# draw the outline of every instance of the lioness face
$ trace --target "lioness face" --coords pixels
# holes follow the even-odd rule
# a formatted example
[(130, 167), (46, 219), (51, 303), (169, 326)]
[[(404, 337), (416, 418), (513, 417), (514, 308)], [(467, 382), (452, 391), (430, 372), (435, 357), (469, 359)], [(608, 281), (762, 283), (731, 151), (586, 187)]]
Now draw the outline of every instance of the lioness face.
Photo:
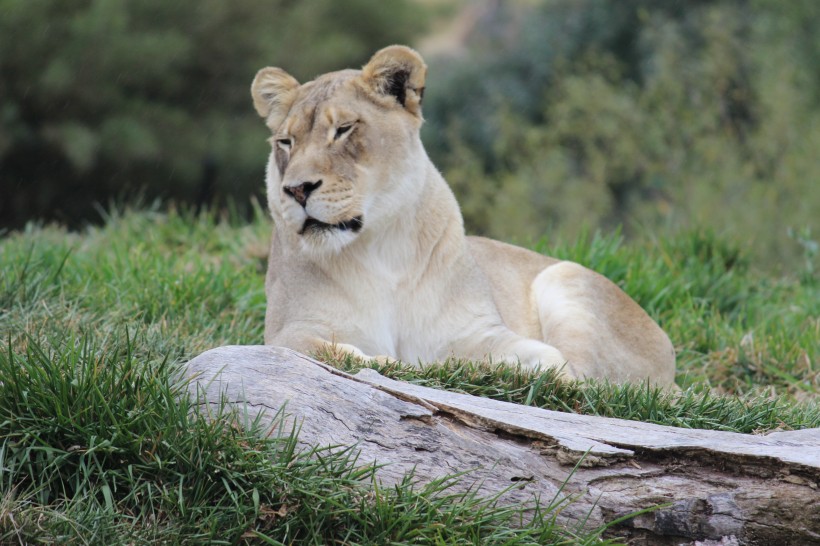
[(413, 180), (402, 174), (407, 170), (396, 167), (419, 153), (421, 146), (418, 135), (421, 122), (420, 103), (425, 68), (423, 62), (411, 49), (397, 47), (384, 50), (360, 71), (349, 70), (327, 74), (302, 85), (280, 69), (266, 68), (258, 73), (252, 86), (252, 93), (257, 110), (272, 131), (271, 143), (272, 149), (267, 167), (267, 192), (271, 212), (279, 227), (297, 239), (302, 250), (315, 254), (337, 253), (369, 230), (374, 230), (395, 215), (404, 200), (412, 196)]

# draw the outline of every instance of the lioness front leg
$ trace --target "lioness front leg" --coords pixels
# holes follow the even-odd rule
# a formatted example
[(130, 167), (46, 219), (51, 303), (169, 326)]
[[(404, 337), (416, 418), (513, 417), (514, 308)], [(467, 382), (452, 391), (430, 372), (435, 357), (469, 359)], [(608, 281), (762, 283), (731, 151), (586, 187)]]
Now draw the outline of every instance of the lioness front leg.
[(336, 359), (341, 359), (348, 355), (365, 361), (375, 361), (383, 365), (392, 364), (398, 362), (395, 358), (385, 355), (378, 355), (372, 356), (368, 355), (355, 346), (350, 344), (334, 342), (324, 342), (319, 353), (325, 352), (330, 356)]
[(501, 357), (506, 363), (515, 365), (519, 364), (530, 369), (540, 368), (541, 369), (554, 368), (558, 370), (563, 378), (570, 379), (576, 378), (567, 364), (567, 360), (559, 350), (543, 342), (526, 338), (521, 338), (510, 344), (507, 350), (500, 352)]
[[(336, 359), (341, 359), (348, 356), (368, 361), (374, 359), (354, 345), (331, 340), (334, 336), (328, 336), (325, 331), (309, 333), (291, 328), (287, 328), (265, 339), (266, 344), (284, 346), (307, 355), (324, 355)], [(315, 330), (324, 330), (322, 327)], [(303, 324), (302, 328), (307, 329)]]
[(322, 349), (331, 355), (335, 358), (341, 358), (348, 355), (365, 360), (369, 360), (372, 358), (356, 347), (356, 346), (344, 343), (332, 342), (322, 342)]

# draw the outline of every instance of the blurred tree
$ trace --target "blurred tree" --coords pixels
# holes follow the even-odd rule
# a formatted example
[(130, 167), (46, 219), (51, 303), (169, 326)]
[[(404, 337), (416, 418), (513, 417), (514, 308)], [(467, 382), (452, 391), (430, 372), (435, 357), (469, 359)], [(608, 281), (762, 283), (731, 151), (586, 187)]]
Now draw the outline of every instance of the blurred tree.
[(627, 235), (639, 228), (674, 228), (695, 224), (734, 234), (756, 246), (759, 260), (786, 264), (802, 250), (788, 239), (789, 227), (820, 231), (820, 162), (816, 161), (820, 142), (820, 46), (815, 30), (820, 24), (820, 4), (812, 0), (704, 0), (685, 2), (662, 0), (551, 0), (538, 2), (495, 2), (467, 39), (469, 55), (431, 62), (426, 107), (425, 141), (463, 204), (468, 230), (502, 238), (535, 238), (556, 227), (571, 237), (587, 226), (609, 228), (623, 224)]
[(395, 42), (408, 42), (425, 27), (426, 14), (411, 0), (384, 2), (380, 0), (233, 0), (0, 0), (0, 227), (19, 226), (30, 218), (54, 218), (75, 225), (96, 216), (95, 204), (141, 196), (148, 200), (158, 197), (189, 201), (210, 200), (214, 194), (245, 197), (262, 189), (262, 172), (266, 153), (265, 132), (251, 108), (248, 88), (257, 68), (278, 64), (303, 80), (331, 69), (362, 65), (376, 49)]

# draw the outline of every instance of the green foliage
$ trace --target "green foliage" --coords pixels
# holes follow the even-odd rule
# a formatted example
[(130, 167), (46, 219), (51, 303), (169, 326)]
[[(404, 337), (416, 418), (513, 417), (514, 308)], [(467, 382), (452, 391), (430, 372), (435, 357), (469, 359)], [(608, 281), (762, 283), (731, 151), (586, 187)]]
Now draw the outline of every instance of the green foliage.
[[(469, 56), (430, 56), (423, 137), (430, 153), (460, 197), (469, 231), (502, 238), (535, 237), (550, 229), (575, 237), (587, 226), (609, 229), (622, 224), (627, 238), (656, 229), (686, 230), (703, 226), (750, 244), (756, 266), (773, 269), (802, 267), (806, 246), (790, 233), (820, 231), (815, 212), (820, 206), (816, 152), (820, 147), (820, 78), (812, 68), (820, 63), (820, 42), (811, 30), (820, 24), (820, 10), (812, 0), (718, 0), (707, 2), (556, 0), (552, 1), (491, 3), (463, 45)], [(247, 85), (260, 66), (281, 65), (303, 81), (325, 71), (362, 64), (378, 47), (397, 42), (412, 43), (425, 29), (431, 12), (455, 13), (459, 3), (361, 0), (240, 0), (236, 1), (0, 0), (0, 223), (18, 227), (31, 217), (55, 218), (74, 226), (99, 216), (97, 207), (143, 195), (199, 204), (228, 196), (240, 203), (261, 192), (266, 133), (250, 107)]]
[(805, 226), (816, 232), (820, 197), (816, 151), (820, 146), (820, 83), (811, 67), (820, 63), (817, 37), (804, 30), (820, 23), (817, 3), (725, 0), (693, 3), (634, 0), (614, 2), (560, 1), (505, 5), (474, 32), (469, 48), (473, 57), (431, 63), (431, 80), (426, 105), (428, 147), (462, 202), (468, 230), (502, 238), (536, 236), (552, 228), (573, 237), (590, 225), (609, 229), (622, 224), (628, 237), (653, 229), (678, 230), (705, 227), (753, 245), (755, 263), (770, 269), (799, 267), (803, 249), (787, 234)]
[(252, 343), (261, 339), (264, 320), (265, 297), (260, 278), (264, 271), (269, 227), (262, 210), (256, 206), (256, 223), (240, 226), (231, 218), (209, 213), (171, 212), (167, 214), (147, 211), (140, 214), (112, 212), (104, 228), (89, 228), (82, 236), (66, 234), (61, 228), (45, 228), (7, 237), (0, 247), (0, 262), (8, 264), (0, 281), (0, 329), (16, 345), (25, 345), (24, 336), (59, 338), (67, 332), (93, 333), (107, 343), (117, 341), (126, 325), (139, 331), (142, 342), (137, 345), (174, 358), (199, 352), (215, 344)]
[(363, 64), (375, 50), (395, 42), (407, 42), (425, 26), (425, 11), (408, 0), (386, 3), (376, 0), (356, 0), (342, 3), (329, 0), (238, 0), (227, 3), (216, 0), (147, 0), (136, 2), (121, 0), (0, 0), (0, 155), (0, 226), (20, 226), (31, 217), (57, 218), (74, 225), (98, 216), (95, 206), (144, 194), (150, 201), (159, 196), (190, 202), (210, 201), (213, 195), (234, 196), (239, 203), (261, 190), (267, 132), (251, 107), (249, 87), (256, 70), (267, 65), (280, 65), (301, 78), (310, 78), (324, 71)]

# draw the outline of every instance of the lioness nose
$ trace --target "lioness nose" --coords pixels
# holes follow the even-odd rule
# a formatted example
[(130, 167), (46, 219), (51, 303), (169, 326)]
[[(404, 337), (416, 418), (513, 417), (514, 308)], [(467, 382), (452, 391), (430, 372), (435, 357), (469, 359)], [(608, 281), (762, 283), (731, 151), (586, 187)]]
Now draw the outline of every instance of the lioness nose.
[(319, 180), (315, 182), (306, 182), (293, 186), (284, 186), (283, 191), (297, 201), (301, 206), (305, 207), (307, 199), (312, 192), (321, 186), (323, 180)]

